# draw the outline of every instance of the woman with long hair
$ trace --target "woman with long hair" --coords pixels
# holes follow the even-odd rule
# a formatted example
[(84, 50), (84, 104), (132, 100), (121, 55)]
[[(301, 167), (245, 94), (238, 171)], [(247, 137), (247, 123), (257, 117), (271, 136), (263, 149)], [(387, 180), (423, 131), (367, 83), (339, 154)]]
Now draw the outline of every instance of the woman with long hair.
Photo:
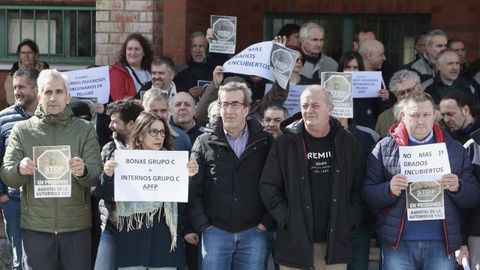
[(13, 105), (15, 102), (13, 87), (13, 74), (20, 68), (34, 68), (40, 72), (45, 69), (49, 69), (49, 64), (43, 61), (39, 61), (37, 58), (39, 54), (39, 48), (36, 42), (30, 39), (24, 39), (17, 47), (17, 53), (18, 61), (13, 64), (10, 71), (5, 79), (4, 86), (6, 98), (8, 105)]
[[(183, 217), (184, 205), (174, 202), (164, 202), (160, 201), (150, 202), (124, 202), (117, 201), (115, 214), (118, 218), (118, 231), (116, 249), (116, 265), (117, 269), (140, 270), (148, 269), (163, 270), (171, 270), (183, 267), (185, 263), (183, 240), (183, 229), (184, 222)], [(171, 134), (164, 119), (153, 113), (142, 112), (135, 122), (129, 141), (129, 149), (136, 150), (146, 150), (163, 151), (174, 150)], [(104, 164), (104, 178), (112, 178), (117, 162), (110, 160)], [(198, 171), (198, 164), (193, 160), (187, 164), (189, 176), (195, 175)]]
[(145, 37), (138, 33), (133, 33), (128, 35), (120, 50), (117, 62), (110, 67), (110, 95), (113, 100), (119, 100), (128, 97), (135, 97), (147, 82), (151, 81), (151, 75), (149, 71), (151, 67), (151, 63), (153, 58), (153, 54), (150, 45)]

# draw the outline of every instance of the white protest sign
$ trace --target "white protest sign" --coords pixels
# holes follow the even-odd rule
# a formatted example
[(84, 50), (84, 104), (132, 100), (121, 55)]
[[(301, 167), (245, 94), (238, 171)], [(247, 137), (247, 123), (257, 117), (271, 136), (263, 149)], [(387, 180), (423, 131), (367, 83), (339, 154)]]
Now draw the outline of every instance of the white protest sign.
[(271, 60), (271, 69), (275, 76), (277, 83), (284, 89), (286, 89), (292, 72), (298, 56), (298, 52), (275, 43), (272, 45)]
[(71, 71), (63, 72), (69, 76), (70, 94), (73, 97), (93, 97), (97, 98), (98, 102), (104, 104), (108, 103), (109, 99), (110, 91), (109, 70), (109, 66), (103, 66), (101, 67)]
[(382, 88), (382, 73), (379, 71), (358, 71), (356, 72), (351, 72), (352, 76), (352, 90), (353, 98), (372, 98), (379, 97), (379, 92)]
[(212, 28), (213, 32), (213, 38), (209, 44), (209, 52), (217, 53), (230, 54), (234, 54), (236, 45), (236, 32), (237, 18), (232, 16), (227, 16), (211, 15), (210, 20), (210, 24)]
[(251, 45), (238, 54), (233, 57), (223, 64), (224, 73), (233, 73), (247, 75), (252, 75), (261, 77), (271, 81), (275, 81), (275, 76), (270, 68), (270, 55), (272, 48), (273, 42), (269, 41), (265, 41)]
[(447, 149), (445, 143), (436, 143), (432, 144), (429, 144), (413, 146), (399, 146), (399, 159), (401, 171), (401, 174), (407, 176), (409, 182), (432, 181), (440, 180), (442, 176), (451, 172)]
[(115, 150), (115, 160), (119, 165), (115, 168), (114, 179), (115, 183), (114, 188), (114, 195), (115, 201), (152, 201), (175, 202), (188, 202), (188, 181), (189, 181), (187, 164), (188, 160), (188, 151), (166, 151), (144, 150)]
[[(292, 86), (292, 84), (289, 88), (289, 92), (287, 98), (284, 103), (283, 105), (287, 110), (290, 116), (294, 115), (295, 113), (300, 112), (300, 97), (303, 91), (308, 85), (296, 85)], [(271, 90), (272, 86), (272, 84), (266, 84), (265, 91), (265, 95)]]

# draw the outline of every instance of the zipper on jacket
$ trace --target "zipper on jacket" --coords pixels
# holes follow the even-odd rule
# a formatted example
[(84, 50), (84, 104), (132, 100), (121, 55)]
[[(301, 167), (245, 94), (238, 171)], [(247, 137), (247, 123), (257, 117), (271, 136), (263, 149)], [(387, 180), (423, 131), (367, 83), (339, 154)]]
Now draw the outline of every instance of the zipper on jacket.
[(404, 225), (404, 221), (406, 213), (406, 207), (405, 205), (401, 221), (401, 225), (399, 233), (397, 237), (397, 239), (396, 244), (392, 247), (395, 249), (397, 249), (399, 247), (401, 235), (403, 230)]
[(447, 257), (450, 257), (451, 254), (449, 254), (449, 247), (448, 238), (448, 234), (446, 226), (446, 220), (445, 222), (446, 217), (443, 221), (442, 219), (442, 224), (443, 226), (445, 239), (446, 247), (446, 251)]
[[(22, 191), (27, 193), (23, 195), (27, 195), (25, 196), (23, 196), (24, 198), (25, 197), (24, 210), (26, 211), (28, 210), (28, 206), (29, 200), (28, 201), (29, 191), (29, 181), (27, 180), (25, 188), (25, 191)], [(34, 191), (33, 189), (33, 193), (34, 195)], [(21, 198), (22, 196), (21, 194)]]
[(85, 209), (88, 209), (87, 196), (87, 191), (88, 193), (87, 189), (89, 188), (82, 187), (83, 194), (82, 198), (83, 196), (83, 202)]
[[(54, 198), (54, 232), (56, 236), (58, 233), (58, 223), (59, 217), (58, 210), (59, 212), (58, 206), (59, 208), (58, 201), (59, 200), (58, 198)], [(56, 142), (56, 130), (54, 127), (53, 131), (54, 130), (52, 135), (53, 139), (53, 142)], [(72, 176), (70, 176), (71, 182), (72, 184)]]

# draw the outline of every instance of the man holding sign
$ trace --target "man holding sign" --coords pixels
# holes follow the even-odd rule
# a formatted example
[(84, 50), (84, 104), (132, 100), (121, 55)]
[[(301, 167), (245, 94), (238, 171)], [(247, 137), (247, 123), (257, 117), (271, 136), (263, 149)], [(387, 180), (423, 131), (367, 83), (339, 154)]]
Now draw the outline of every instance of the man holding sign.
[[(90, 187), (96, 186), (101, 170), (100, 150), (95, 130), (92, 124), (73, 116), (69, 103), (70, 97), (68, 79), (65, 75), (55, 70), (42, 70), (37, 81), (39, 106), (32, 117), (15, 125), (10, 135), (2, 169), (2, 178), (8, 186), (21, 187), (21, 199), (22, 211), (21, 222), (23, 246), (23, 258), (26, 269), (56, 269), (82, 270), (90, 268), (90, 232), (91, 222)], [(36, 160), (35, 149), (43, 152)], [(43, 177), (39, 181), (39, 172)]]
[[(435, 122), (435, 112), (433, 100), (427, 93), (414, 93), (405, 99), (402, 109), (402, 121), (393, 127), (391, 135), (378, 143), (369, 158), (367, 165), (367, 173), (363, 188), (364, 200), (370, 208), (378, 210), (377, 214), (378, 234), (382, 243), (383, 269), (454, 269), (455, 256), (451, 256), (462, 245), (462, 237), (460, 212), (462, 208), (468, 208), (475, 205), (480, 194), (480, 187), (473, 175), (470, 161), (463, 147), (446, 133)], [(439, 205), (443, 214), (432, 208)], [(430, 144), (427, 150), (415, 151)], [(411, 204), (412, 197), (418, 201)], [(421, 179), (417, 179), (420, 174), (424, 175)], [(444, 200), (437, 201), (442, 195)], [(419, 209), (410, 209), (419, 205)], [(415, 215), (423, 211), (423, 215)], [(419, 147), (410, 149), (406, 147)]]

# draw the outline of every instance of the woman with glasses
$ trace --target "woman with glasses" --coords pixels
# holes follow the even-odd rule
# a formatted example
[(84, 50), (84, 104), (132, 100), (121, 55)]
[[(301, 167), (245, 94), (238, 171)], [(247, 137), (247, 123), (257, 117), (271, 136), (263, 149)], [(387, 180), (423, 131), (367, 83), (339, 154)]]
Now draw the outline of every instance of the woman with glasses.
[(39, 53), (39, 48), (35, 41), (29, 39), (25, 39), (18, 45), (17, 49), (17, 53), (18, 61), (14, 63), (10, 71), (5, 80), (4, 84), (4, 88), (6, 92), (6, 97), (8, 105), (14, 105), (15, 101), (13, 86), (13, 74), (20, 68), (34, 68), (41, 72), (44, 69), (49, 69), (49, 66), (47, 62), (36, 60)]
[(128, 97), (135, 97), (145, 85), (147, 82), (151, 81), (151, 75), (149, 71), (151, 67), (153, 56), (150, 45), (145, 37), (138, 33), (131, 33), (126, 39), (122, 46), (117, 62), (111, 66), (109, 74), (110, 76), (110, 97), (114, 100), (119, 100)]
[[(158, 202), (116, 202), (116, 213), (119, 222), (117, 227), (119, 231), (117, 236), (116, 267), (122, 270), (143, 270), (147, 269), (164, 270), (171, 270), (182, 268), (185, 264), (183, 241), (183, 228), (184, 222), (183, 217), (184, 205), (178, 203), (156, 201)], [(129, 145), (130, 149), (164, 151), (173, 150), (171, 134), (164, 119), (153, 113), (142, 112), (135, 122)], [(103, 176), (106, 181), (112, 181), (114, 170), (117, 164), (114, 160), (105, 162)], [(198, 171), (198, 163), (190, 161), (187, 165), (189, 176), (195, 175)]]

